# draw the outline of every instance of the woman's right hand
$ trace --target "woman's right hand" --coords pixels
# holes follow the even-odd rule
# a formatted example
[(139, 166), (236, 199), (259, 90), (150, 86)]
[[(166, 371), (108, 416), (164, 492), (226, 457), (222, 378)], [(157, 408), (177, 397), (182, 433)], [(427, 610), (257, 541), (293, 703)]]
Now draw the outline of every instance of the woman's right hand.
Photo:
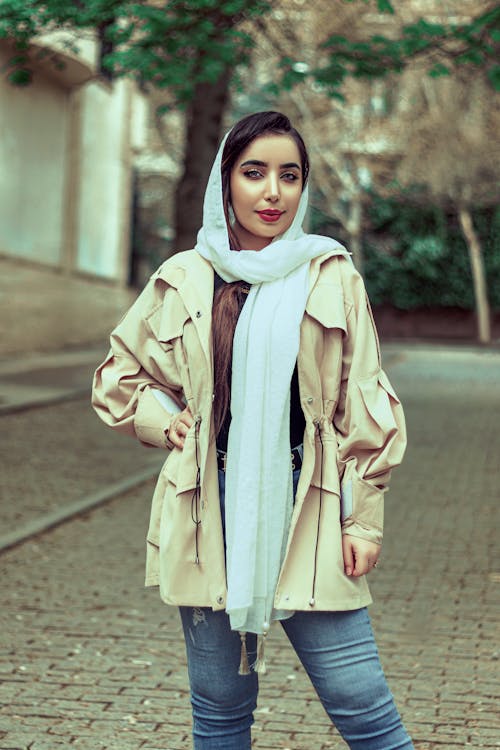
[(168, 438), (173, 445), (179, 449), (183, 449), (186, 435), (194, 420), (189, 408), (187, 406), (183, 411), (177, 414), (172, 419), (168, 431)]

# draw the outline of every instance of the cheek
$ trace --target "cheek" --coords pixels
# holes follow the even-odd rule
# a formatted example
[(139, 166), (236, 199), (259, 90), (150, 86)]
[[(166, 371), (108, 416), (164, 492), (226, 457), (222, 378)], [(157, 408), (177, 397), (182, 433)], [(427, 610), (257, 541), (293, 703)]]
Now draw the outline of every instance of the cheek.
[(236, 178), (231, 181), (230, 199), (234, 210), (238, 209), (243, 210), (253, 203), (254, 197), (252, 188), (254, 188), (253, 183), (246, 181), (241, 181)]
[(289, 207), (289, 225), (291, 224), (297, 212), (300, 203), (301, 193), (290, 196), (288, 203)]

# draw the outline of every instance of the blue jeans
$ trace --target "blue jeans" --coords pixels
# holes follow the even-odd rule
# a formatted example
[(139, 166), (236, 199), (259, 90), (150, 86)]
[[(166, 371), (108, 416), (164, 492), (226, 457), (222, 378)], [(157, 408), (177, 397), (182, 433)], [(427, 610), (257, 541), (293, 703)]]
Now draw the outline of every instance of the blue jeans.
[[(364, 609), (342, 612), (297, 612), (290, 618), (280, 623), (300, 659), (328, 715), (352, 750), (410, 750), (413, 745), (402, 724), (381, 667), (368, 614)], [(238, 674), (241, 643), (239, 634), (231, 630), (227, 613), (206, 608), (181, 607), (180, 611), (186, 646), (193, 713), (194, 750), (250, 750), (253, 713), (257, 705), (258, 675), (254, 672), (243, 676)], [(256, 635), (246, 634), (249, 664), (256, 659)], [(220, 475), (221, 501), (222, 506), (224, 483)], [(299, 472), (294, 472), (295, 488)]]

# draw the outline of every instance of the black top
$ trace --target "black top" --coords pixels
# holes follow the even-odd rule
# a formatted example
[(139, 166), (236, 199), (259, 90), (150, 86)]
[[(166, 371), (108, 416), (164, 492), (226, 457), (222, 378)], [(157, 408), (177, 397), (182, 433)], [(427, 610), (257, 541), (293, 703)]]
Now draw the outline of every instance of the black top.
[[(296, 364), (291, 379), (290, 427), (290, 445), (293, 448), (302, 443), (305, 426), (305, 418), (301, 406), (300, 399), (297, 366)], [(220, 430), (217, 440), (217, 448), (226, 451), (231, 417), (229, 408), (225, 420)], [(214, 271), (214, 293), (222, 286), (227, 283)], [(246, 295), (241, 295), (241, 299), (240, 314), (246, 299)], [(230, 377), (230, 372), (227, 376)]]

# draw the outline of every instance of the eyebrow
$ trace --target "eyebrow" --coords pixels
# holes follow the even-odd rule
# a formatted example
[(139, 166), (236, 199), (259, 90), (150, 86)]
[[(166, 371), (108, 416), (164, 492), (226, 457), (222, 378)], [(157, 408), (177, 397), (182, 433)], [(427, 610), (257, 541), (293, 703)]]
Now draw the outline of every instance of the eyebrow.
[[(262, 161), (256, 160), (247, 160), (239, 166), (241, 167), (250, 166), (256, 166), (267, 167), (268, 163)], [(295, 168), (300, 170), (300, 166), (297, 163), (291, 162), (289, 163), (281, 164), (279, 169), (284, 169)]]

